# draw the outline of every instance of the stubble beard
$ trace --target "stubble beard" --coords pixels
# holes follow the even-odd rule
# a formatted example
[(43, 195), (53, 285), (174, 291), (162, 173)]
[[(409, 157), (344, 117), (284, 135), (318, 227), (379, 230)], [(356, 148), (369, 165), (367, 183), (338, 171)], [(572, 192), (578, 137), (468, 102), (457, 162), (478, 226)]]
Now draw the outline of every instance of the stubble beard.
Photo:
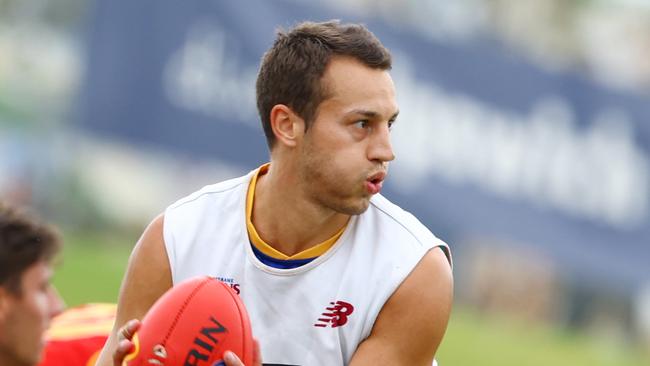
[(334, 157), (324, 156), (319, 156), (310, 152), (305, 152), (300, 171), (301, 181), (304, 185), (304, 192), (308, 198), (324, 209), (330, 210), (338, 213), (351, 216), (361, 214), (366, 211), (369, 206), (370, 196), (367, 196), (358, 188), (362, 186), (361, 182), (355, 187), (355, 182), (346, 179), (336, 168)]

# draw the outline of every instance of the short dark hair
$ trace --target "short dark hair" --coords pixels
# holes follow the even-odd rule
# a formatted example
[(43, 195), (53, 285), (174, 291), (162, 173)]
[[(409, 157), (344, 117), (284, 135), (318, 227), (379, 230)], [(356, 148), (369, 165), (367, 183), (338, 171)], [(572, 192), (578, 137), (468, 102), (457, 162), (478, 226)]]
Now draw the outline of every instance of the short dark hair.
[(58, 233), (54, 228), (39, 221), (14, 208), (4, 205), (0, 201), (0, 286), (4, 287), (17, 296), (21, 294), (22, 274), (31, 266), (40, 261), (51, 261), (57, 254), (62, 246)]
[(351, 56), (370, 67), (389, 71), (392, 62), (390, 53), (381, 43), (365, 26), (358, 24), (342, 24), (337, 20), (325, 22), (302, 22), (289, 31), (278, 30), (276, 41), (263, 57), (256, 84), (257, 106), (269, 148), (274, 147), (275, 139), (270, 123), (270, 112), (275, 105), (284, 104), (288, 106), (304, 120), (306, 130), (312, 121), (321, 102), (327, 98), (327, 92), (322, 84), (321, 79), (332, 56)]

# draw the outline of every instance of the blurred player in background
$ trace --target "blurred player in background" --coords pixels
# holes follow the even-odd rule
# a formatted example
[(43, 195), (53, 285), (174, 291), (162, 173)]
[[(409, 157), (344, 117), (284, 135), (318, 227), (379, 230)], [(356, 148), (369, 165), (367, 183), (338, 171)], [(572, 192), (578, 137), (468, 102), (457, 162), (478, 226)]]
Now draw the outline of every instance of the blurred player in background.
[[(211, 275), (232, 286), (241, 296), (249, 312), (255, 337), (260, 340), (263, 362), (275, 365), (431, 365), (448, 323), (452, 300), (451, 256), (448, 247), (415, 218), (378, 194), (394, 156), (389, 133), (399, 113), (391, 74), (391, 54), (365, 26), (332, 22), (320, 23), (305, 22), (288, 31), (279, 33), (272, 47), (264, 56), (257, 80), (257, 104), (270, 151), (270, 162), (240, 178), (209, 186), (172, 205), (149, 225), (132, 253), (120, 293), (116, 324), (97, 365), (118, 364), (128, 341), (133, 328), (121, 326), (133, 318), (142, 318), (153, 303), (171, 286), (195, 275)], [(237, 360), (227, 360), (227, 365), (238, 365)]]
[(44, 334), (54, 316), (63, 310), (63, 302), (51, 282), (53, 273), (52, 262), (61, 248), (60, 240), (53, 229), (0, 203), (0, 366), (34, 366), (41, 360), (45, 343)]
[(90, 303), (67, 309), (53, 319), (50, 327), (46, 333), (46, 344), (43, 359), (37, 366), (93, 366), (109, 334), (115, 319), (116, 304)]
[(63, 311), (64, 304), (51, 282), (53, 273), (52, 262), (60, 251), (61, 241), (53, 228), (0, 203), (0, 366), (86, 366), (93, 365), (114, 323), (116, 304), (87, 304)]

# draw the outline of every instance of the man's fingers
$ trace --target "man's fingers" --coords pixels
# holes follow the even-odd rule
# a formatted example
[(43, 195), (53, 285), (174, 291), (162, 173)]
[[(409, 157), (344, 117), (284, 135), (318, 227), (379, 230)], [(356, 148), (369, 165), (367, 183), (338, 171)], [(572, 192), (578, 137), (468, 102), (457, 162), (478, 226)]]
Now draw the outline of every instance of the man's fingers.
[(234, 352), (230, 351), (224, 352), (224, 361), (227, 366), (261, 366), (261, 353), (259, 343), (255, 338), (254, 340), (254, 350), (253, 365), (244, 365), (243, 363)]
[(261, 350), (260, 347), (259, 343), (257, 339), (254, 339), (254, 366), (261, 366), (262, 364)]
[(133, 350), (134, 344), (130, 340), (124, 339), (118, 343), (118, 346), (113, 354), (113, 366), (121, 366), (123, 361), (127, 354), (129, 354)]
[(138, 330), (141, 324), (139, 320), (135, 319), (133, 319), (129, 321), (118, 331), (118, 336), (120, 341), (123, 340), (131, 340), (136, 331)]
[(140, 328), (141, 324), (139, 320), (135, 319), (129, 321), (123, 326), (119, 329), (117, 333), (118, 339), (118, 345), (113, 354), (113, 366), (121, 366), (125, 357), (133, 350), (134, 346), (132, 339), (136, 331)]
[(242, 362), (233, 351), (227, 351), (225, 352), (224, 353), (224, 359), (226, 366), (244, 366)]

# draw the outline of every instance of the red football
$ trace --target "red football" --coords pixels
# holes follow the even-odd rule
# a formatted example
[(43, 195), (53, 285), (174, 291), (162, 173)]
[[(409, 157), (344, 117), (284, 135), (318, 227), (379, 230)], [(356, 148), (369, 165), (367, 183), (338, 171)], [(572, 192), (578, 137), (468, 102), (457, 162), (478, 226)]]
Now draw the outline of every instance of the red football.
[(144, 366), (161, 365), (165, 366), (190, 365), (202, 365), (211, 366), (220, 364), (225, 350), (233, 351), (246, 365), (252, 365), (253, 357), (253, 339), (248, 314), (238, 295), (228, 286), (213, 278), (207, 277), (198, 277), (180, 283), (168, 291), (156, 302), (143, 319), (141, 327), (134, 336), (135, 349), (125, 359), (123, 365), (132, 366)]

